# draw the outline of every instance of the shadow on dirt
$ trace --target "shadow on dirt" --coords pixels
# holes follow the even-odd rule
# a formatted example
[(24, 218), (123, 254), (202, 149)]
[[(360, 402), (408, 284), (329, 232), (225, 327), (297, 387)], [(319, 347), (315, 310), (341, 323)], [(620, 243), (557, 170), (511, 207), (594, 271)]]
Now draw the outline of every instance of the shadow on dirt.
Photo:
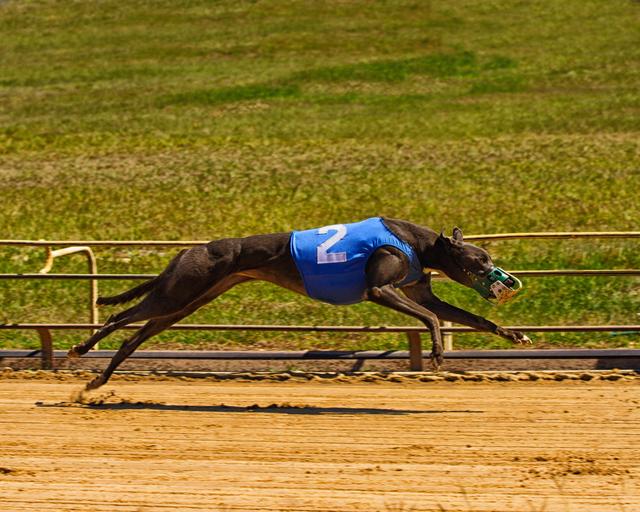
[(47, 404), (38, 401), (35, 405), (39, 407), (55, 408), (62, 407), (73, 407), (94, 410), (144, 410), (167, 411), (224, 413), (258, 413), (281, 414), (320, 415), (399, 415), (422, 414), (479, 414), (485, 411), (473, 410), (417, 410), (374, 408), (330, 407), (299, 406), (287, 404), (273, 404), (266, 406), (253, 405), (247, 406), (209, 405), (180, 405), (144, 402), (96, 403), (98, 404), (71, 402), (63, 402)]

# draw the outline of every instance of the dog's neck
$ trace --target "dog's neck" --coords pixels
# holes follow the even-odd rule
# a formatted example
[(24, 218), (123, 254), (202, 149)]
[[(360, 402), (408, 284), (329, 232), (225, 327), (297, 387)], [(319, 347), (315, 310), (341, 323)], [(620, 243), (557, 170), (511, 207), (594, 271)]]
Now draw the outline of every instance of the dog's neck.
[(424, 227), (402, 220), (383, 218), (385, 225), (398, 237), (413, 247), (423, 267), (438, 270), (443, 270), (446, 266), (446, 256), (442, 248), (438, 242), (438, 233), (428, 228)]

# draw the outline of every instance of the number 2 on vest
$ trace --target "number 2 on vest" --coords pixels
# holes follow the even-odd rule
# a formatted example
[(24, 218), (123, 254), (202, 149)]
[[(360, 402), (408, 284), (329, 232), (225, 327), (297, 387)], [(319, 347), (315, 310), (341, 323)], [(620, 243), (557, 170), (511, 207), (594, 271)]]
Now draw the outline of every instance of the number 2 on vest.
[(318, 229), (318, 234), (326, 234), (330, 231), (336, 231), (336, 233), (322, 243), (317, 248), (317, 263), (322, 264), (339, 263), (348, 261), (346, 252), (329, 253), (328, 250), (345, 237), (347, 233), (347, 229), (345, 225), (339, 224), (322, 227)]

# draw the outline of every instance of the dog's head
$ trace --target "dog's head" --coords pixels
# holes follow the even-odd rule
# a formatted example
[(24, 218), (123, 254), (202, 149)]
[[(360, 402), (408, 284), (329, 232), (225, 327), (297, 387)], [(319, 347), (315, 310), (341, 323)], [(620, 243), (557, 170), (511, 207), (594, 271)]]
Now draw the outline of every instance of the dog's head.
[(438, 238), (436, 244), (440, 254), (441, 270), (450, 278), (455, 281), (468, 287), (472, 287), (478, 278), (482, 278), (488, 274), (495, 266), (489, 253), (485, 250), (463, 240), (463, 232), (456, 226), (453, 231), (453, 237), (448, 237), (441, 233)]
[(464, 241), (462, 231), (456, 227), (453, 231), (453, 237), (448, 237), (441, 233), (438, 238), (436, 244), (440, 256), (441, 270), (450, 278), (463, 285), (474, 289), (490, 302), (501, 304), (511, 299), (520, 289), (522, 285), (516, 277), (495, 266), (490, 255), (486, 250)]

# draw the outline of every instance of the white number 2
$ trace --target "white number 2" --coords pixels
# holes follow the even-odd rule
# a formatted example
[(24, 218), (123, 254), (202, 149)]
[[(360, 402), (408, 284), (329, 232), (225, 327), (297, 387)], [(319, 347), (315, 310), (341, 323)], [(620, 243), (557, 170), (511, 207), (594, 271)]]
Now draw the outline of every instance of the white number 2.
[(339, 224), (323, 227), (318, 229), (318, 234), (326, 234), (330, 231), (336, 231), (336, 233), (322, 243), (317, 248), (317, 263), (322, 264), (339, 263), (348, 261), (346, 252), (328, 253), (329, 249), (343, 239), (347, 233), (347, 229), (345, 225)]

